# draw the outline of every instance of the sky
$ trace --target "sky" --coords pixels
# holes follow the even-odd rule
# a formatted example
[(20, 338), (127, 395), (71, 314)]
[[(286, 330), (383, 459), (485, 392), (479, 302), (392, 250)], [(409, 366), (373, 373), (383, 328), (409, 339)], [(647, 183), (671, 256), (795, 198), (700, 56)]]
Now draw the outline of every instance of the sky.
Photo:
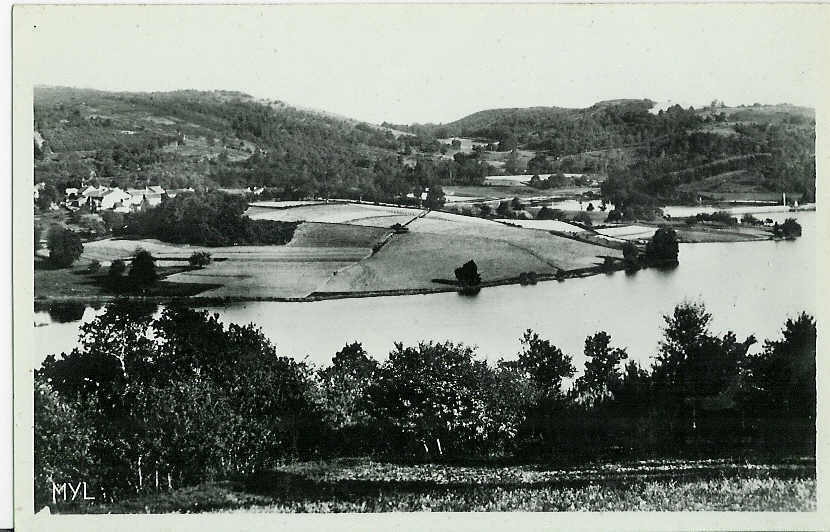
[(542, 106), (585, 107), (598, 101), (619, 98), (647, 98), (702, 106), (717, 98), (730, 105), (785, 102), (815, 107), (820, 78), (817, 66), (829, 58), (821, 27), (828, 28), (827, 10), (793, 5), (702, 5), (604, 6), (523, 5), (395, 5), (171, 6), (61, 6), (16, 8), (19, 32), (30, 32), (34, 43), (23, 52), (33, 80), (39, 84), (133, 91), (162, 91), (180, 89), (228, 89), (376, 123), (448, 122), (487, 108)]

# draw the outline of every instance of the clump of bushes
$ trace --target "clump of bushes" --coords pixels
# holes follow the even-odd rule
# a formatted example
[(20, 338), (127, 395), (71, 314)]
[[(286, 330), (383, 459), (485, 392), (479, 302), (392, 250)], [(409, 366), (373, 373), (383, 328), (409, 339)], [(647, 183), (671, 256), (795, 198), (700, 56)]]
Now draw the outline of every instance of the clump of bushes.
[(773, 227), (773, 234), (777, 237), (794, 238), (802, 235), (802, 228), (795, 218), (788, 218), (781, 224), (776, 223)]
[(204, 251), (196, 251), (189, 257), (188, 261), (191, 266), (201, 268), (205, 267), (211, 263), (211, 253)]

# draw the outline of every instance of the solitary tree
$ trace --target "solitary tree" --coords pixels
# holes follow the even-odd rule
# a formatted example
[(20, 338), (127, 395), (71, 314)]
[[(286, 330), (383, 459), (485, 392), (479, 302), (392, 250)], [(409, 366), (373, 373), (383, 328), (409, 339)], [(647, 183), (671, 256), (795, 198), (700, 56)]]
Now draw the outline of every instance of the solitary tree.
[(148, 251), (138, 248), (132, 260), (129, 275), (130, 280), (137, 286), (141, 287), (149, 285), (153, 283), (157, 280), (157, 275), (154, 259)]
[(50, 230), (48, 240), (49, 256), (51, 261), (55, 266), (63, 268), (68, 267), (80, 257), (83, 251), (83, 245), (78, 235), (72, 231), (61, 226), (55, 225)]
[(456, 268), (454, 273), (459, 284), (466, 286), (478, 286), (481, 282), (481, 278), (478, 272), (476, 263), (472, 260), (471, 260), (458, 268)]

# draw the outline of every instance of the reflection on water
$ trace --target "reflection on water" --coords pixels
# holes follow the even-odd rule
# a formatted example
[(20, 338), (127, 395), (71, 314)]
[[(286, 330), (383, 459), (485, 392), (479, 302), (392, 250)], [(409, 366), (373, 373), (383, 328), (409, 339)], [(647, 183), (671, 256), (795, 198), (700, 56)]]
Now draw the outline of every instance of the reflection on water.
[[(454, 293), (393, 297), (346, 299), (303, 303), (248, 302), (214, 309), (225, 322), (258, 324), (282, 353), (323, 363), (347, 342), (360, 341), (371, 354), (383, 359), (397, 340), (411, 345), (425, 339), (458, 341), (479, 346), (479, 353), (491, 360), (515, 357), (519, 347), (518, 339), (525, 329), (532, 328), (574, 357), (575, 363), (581, 368), (584, 337), (602, 329), (609, 332), (615, 345), (626, 346), (631, 357), (646, 364), (657, 348), (663, 322), (661, 316), (686, 299), (704, 302), (713, 316), (713, 328), (717, 331), (733, 330), (741, 339), (750, 333), (761, 339), (776, 337), (786, 318), (805, 310), (815, 316), (816, 243), (814, 212), (796, 213), (805, 231), (802, 237), (793, 241), (680, 244), (680, 265), (669, 269), (650, 269), (555, 282), (544, 282), (531, 286), (510, 285), (484, 289), (476, 297), (462, 297)], [(57, 323), (46, 313), (39, 313), (35, 319), (52, 323), (36, 334), (39, 360), (49, 353), (71, 350), (77, 339), (78, 323)], [(90, 320), (96, 311), (87, 307), (82, 320)], [(770, 215), (780, 221), (794, 213)]]

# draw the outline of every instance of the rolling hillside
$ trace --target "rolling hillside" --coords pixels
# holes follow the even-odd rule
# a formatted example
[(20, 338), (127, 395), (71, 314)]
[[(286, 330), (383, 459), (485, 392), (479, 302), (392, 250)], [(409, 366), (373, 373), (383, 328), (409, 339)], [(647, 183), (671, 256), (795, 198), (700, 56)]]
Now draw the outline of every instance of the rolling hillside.
[[(35, 88), (35, 179), (58, 187), (92, 181), (108, 185), (135, 186), (158, 183), (168, 188), (268, 186), (284, 200), (325, 195), (394, 201), (439, 184), (480, 185), (485, 175), (497, 173), (595, 173), (607, 178), (606, 194), (623, 204), (636, 193), (659, 202), (686, 202), (717, 193), (777, 194), (782, 191), (812, 199), (815, 193), (815, 117), (812, 109), (781, 104), (726, 107), (719, 103), (699, 109), (674, 106), (657, 110), (652, 100), (608, 100), (583, 109), (540, 107), (484, 110), (447, 124), (374, 125), (321, 111), (298, 108), (277, 100), (260, 100), (236, 91), (179, 91), (164, 93), (115, 93), (84, 89), (41, 87)], [(470, 153), (436, 140), (455, 137), (476, 138), (485, 144)]]

